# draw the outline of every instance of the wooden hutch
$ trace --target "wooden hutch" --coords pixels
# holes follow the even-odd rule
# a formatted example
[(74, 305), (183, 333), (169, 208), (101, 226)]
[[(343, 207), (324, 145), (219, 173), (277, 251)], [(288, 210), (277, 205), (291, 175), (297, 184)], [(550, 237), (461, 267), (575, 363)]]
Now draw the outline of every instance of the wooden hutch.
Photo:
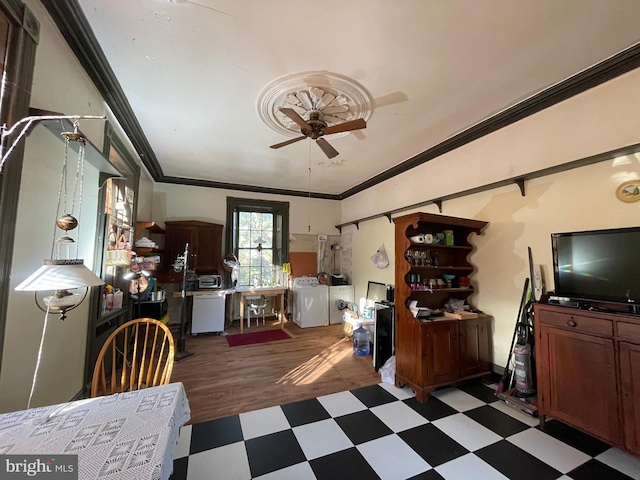
[[(415, 317), (409, 308), (410, 300), (416, 300), (418, 306), (441, 310), (450, 298), (465, 300), (474, 292), (473, 286), (465, 281), (475, 268), (467, 260), (473, 249), (467, 238), (473, 233), (479, 234), (488, 222), (424, 213), (415, 213), (393, 218), (395, 229), (396, 377), (396, 386), (409, 385), (416, 393), (417, 401), (424, 402), (435, 388), (462, 380), (490, 374), (490, 318), (482, 314), (459, 315), (462, 319), (442, 315), (426, 321)], [(412, 237), (427, 235), (427, 241), (436, 242), (445, 230), (453, 235), (453, 245), (438, 243), (419, 243), (412, 241)], [(455, 276), (450, 285), (443, 285), (443, 275)], [(436, 288), (427, 289), (430, 279)], [(416, 284), (427, 281), (427, 287)]]

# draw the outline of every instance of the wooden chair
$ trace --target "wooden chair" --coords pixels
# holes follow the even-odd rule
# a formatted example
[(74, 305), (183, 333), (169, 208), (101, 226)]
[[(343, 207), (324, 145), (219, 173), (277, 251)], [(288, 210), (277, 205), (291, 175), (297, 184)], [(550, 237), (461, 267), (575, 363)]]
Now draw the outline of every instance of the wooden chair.
[(174, 361), (174, 342), (172, 333), (165, 324), (157, 320), (149, 318), (142, 318), (129, 321), (119, 327), (109, 336), (98, 355), (92, 380), (91, 397), (131, 391), (169, 383)]

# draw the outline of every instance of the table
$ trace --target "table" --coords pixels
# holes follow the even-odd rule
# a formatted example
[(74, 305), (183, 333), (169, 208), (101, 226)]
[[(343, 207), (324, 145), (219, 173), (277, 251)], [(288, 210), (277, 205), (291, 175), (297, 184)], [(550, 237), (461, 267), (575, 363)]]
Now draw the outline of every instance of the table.
[(182, 383), (173, 383), (146, 389), (8, 413), (0, 415), (0, 454), (17, 455), (78, 455), (79, 480), (117, 479), (122, 480), (168, 480), (173, 470), (173, 451), (178, 439), (180, 427), (190, 419), (190, 409)]
[(284, 320), (285, 316), (284, 305), (284, 300), (287, 288), (283, 286), (278, 287), (236, 287), (236, 293), (240, 294), (239, 306), (240, 324), (240, 333), (243, 334), (243, 329), (244, 311), (245, 307), (244, 302), (244, 297), (248, 296), (257, 295), (271, 296), (280, 295), (280, 319), (281, 329), (284, 329)]

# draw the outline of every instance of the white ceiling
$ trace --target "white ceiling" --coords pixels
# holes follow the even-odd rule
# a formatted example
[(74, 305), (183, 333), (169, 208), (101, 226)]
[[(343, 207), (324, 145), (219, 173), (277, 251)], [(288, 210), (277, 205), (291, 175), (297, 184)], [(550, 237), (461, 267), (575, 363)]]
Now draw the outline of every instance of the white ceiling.
[[(77, 0), (128, 100), (165, 176), (301, 191), (320, 192), (338, 195), (401, 163), (488, 118), (640, 42), (640, 1), (636, 0), (164, 0)], [(273, 130), (260, 119), (257, 102), (262, 89), (275, 79), (295, 72), (319, 71), (349, 77), (361, 85), (373, 99), (372, 112), (366, 129), (355, 133), (325, 137), (341, 154), (330, 161), (309, 139), (275, 150), (268, 147), (291, 138)]]

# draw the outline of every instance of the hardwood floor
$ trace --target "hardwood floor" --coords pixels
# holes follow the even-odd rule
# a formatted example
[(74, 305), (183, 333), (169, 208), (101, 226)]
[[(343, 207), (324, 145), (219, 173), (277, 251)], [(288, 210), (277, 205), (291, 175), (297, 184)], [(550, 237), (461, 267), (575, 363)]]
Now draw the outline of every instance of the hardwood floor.
[[(341, 324), (302, 329), (292, 322), (286, 322), (285, 327), (293, 339), (253, 345), (230, 347), (225, 336), (201, 334), (187, 337), (187, 350), (197, 355), (174, 364), (171, 381), (184, 383), (191, 410), (191, 423), (197, 423), (235, 414), (297, 401), (379, 383), (380, 375), (373, 370), (372, 357), (356, 357), (353, 353), (351, 340), (343, 336)], [(245, 333), (280, 327), (279, 322), (267, 319), (266, 326), (245, 328)], [(233, 326), (226, 329), (228, 334), (239, 333), (239, 325), (235, 321)]]

